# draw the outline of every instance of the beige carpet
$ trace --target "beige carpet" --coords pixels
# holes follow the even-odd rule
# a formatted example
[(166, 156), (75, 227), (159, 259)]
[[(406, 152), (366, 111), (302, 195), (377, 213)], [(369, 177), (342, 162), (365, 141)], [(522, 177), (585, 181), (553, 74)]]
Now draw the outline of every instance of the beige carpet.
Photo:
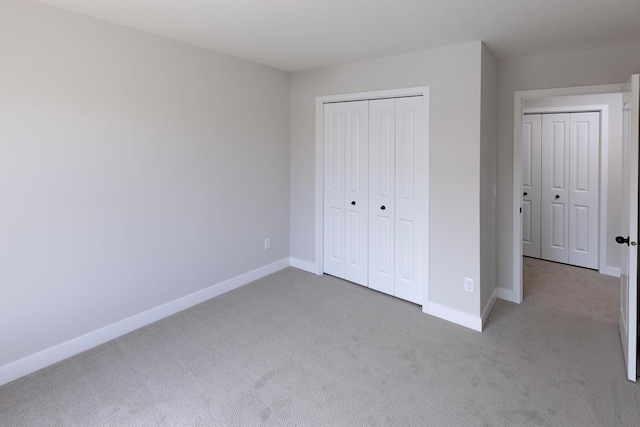
[(0, 388), (0, 426), (182, 425), (237, 426), (640, 426), (640, 385), (626, 381), (617, 324), (618, 281), (591, 271), (541, 261), (525, 259), (525, 301), (521, 306), (498, 300), (485, 333), (478, 333), (423, 314), (419, 307), (331, 277), (319, 277), (294, 269), (287, 269), (21, 379)]

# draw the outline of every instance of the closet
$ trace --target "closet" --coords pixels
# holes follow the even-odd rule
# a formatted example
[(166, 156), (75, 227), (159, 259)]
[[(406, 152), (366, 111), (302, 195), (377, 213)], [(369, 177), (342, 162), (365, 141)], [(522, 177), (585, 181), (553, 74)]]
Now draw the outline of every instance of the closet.
[(424, 205), (427, 190), (424, 176), (424, 104), (422, 96), (407, 97), (324, 104), (323, 138), (324, 146), (324, 272), (415, 303), (422, 303), (424, 233)]
[(598, 269), (599, 177), (600, 127), (600, 114), (596, 112), (554, 114), (525, 114), (523, 124), (523, 147), (522, 158), (523, 188), (523, 255), (594, 269)]

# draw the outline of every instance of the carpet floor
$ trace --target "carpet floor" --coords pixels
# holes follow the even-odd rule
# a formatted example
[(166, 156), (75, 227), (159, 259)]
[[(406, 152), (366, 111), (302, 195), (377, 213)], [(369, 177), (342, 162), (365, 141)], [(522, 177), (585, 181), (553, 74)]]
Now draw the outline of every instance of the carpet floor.
[(525, 298), (521, 306), (498, 300), (483, 334), (423, 314), (418, 306), (327, 276), (318, 277), (291, 267), (0, 387), (0, 426), (153, 426), (157, 425), (250, 426), (640, 426), (640, 385), (626, 380), (617, 321), (619, 301), (617, 279), (601, 276), (597, 272), (525, 258)]

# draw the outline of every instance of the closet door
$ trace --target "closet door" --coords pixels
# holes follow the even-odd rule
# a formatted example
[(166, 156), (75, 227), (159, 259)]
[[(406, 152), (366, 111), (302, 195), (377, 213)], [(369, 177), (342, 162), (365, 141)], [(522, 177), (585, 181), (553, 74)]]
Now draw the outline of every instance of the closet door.
[(345, 109), (343, 104), (324, 104), (324, 219), (324, 272), (344, 279), (344, 214), (345, 202), (344, 179), (344, 131)]
[(598, 265), (599, 175), (600, 116), (596, 111), (586, 113), (572, 113), (570, 119), (570, 160), (569, 235), (569, 264), (588, 268), (597, 269)]
[(369, 101), (369, 216), (370, 220), (369, 229), (369, 287), (378, 291), (393, 295), (395, 294), (395, 168), (396, 106), (396, 99), (382, 99)]
[(324, 272), (366, 286), (367, 282), (368, 232), (367, 192), (368, 166), (368, 101), (328, 104), (324, 107)]
[(542, 218), (541, 255), (542, 259), (565, 263), (569, 262), (569, 229), (568, 225), (569, 213), (569, 148), (570, 114), (545, 114), (543, 118), (542, 133), (542, 189), (541, 196)]
[(540, 114), (525, 115), (523, 123), (522, 150), (522, 168), (523, 190), (522, 216), (523, 222), (523, 256), (541, 258), (541, 245), (540, 241), (541, 225), (541, 166), (542, 128), (542, 118)]
[(367, 286), (368, 282), (368, 163), (368, 129), (368, 101), (348, 102), (345, 106), (345, 165), (345, 193), (346, 197), (345, 222), (345, 279), (361, 285)]
[(423, 126), (424, 106), (422, 97), (397, 98), (395, 116), (396, 123), (395, 142), (395, 251), (395, 296), (419, 304), (422, 300), (423, 261), (423, 205), (426, 194), (425, 182), (421, 179), (424, 168), (423, 162), (424, 156), (424, 130)]

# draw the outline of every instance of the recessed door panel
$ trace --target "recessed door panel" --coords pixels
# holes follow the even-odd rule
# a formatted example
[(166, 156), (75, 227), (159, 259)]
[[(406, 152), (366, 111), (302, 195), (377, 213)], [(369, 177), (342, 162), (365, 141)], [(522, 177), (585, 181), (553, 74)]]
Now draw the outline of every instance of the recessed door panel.
[(588, 253), (590, 249), (589, 240), (589, 234), (590, 214), (588, 206), (583, 206), (575, 205), (571, 207), (574, 210), (571, 223), (573, 228), (575, 229), (575, 240), (572, 249), (573, 252), (583, 253)]
[(560, 250), (564, 250), (566, 246), (564, 233), (566, 228), (565, 221), (565, 205), (560, 203), (551, 203), (551, 210), (552, 214), (551, 216), (552, 220), (551, 225), (551, 247)]
[(523, 240), (523, 244), (528, 245), (526, 244), (531, 244), (532, 237), (533, 233), (532, 232), (531, 213), (532, 209), (532, 205), (531, 201), (523, 200), (522, 210), (523, 220), (523, 234), (522, 232)]
[(568, 137), (567, 139), (568, 131), (567, 124), (563, 121), (552, 121), (552, 138), (551, 142), (552, 148), (549, 159), (552, 165), (552, 181), (551, 190), (566, 190), (567, 171)]
[(415, 264), (414, 259), (415, 237), (415, 224), (413, 221), (401, 220), (398, 223), (397, 241), (399, 250), (397, 251), (405, 256), (400, 257), (397, 272), (397, 276), (399, 280), (411, 282), (415, 282)]

